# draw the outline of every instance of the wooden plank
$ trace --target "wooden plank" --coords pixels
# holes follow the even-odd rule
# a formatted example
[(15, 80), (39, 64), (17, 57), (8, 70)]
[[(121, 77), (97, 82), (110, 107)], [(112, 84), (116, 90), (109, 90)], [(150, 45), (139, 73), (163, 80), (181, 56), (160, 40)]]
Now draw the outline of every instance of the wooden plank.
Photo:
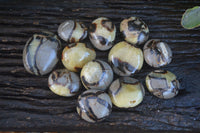
[[(13, 1), (0, 1), (0, 94), (0, 130), (27, 131), (43, 131), (47, 130), (54, 131), (83, 131), (98, 132), (102, 131), (109, 132), (117, 132), (126, 130), (140, 132), (141, 130), (168, 131), (200, 131), (200, 63), (200, 39), (199, 28), (188, 30), (183, 29), (180, 24), (181, 17), (186, 8), (190, 8), (196, 5), (200, 5), (200, 1), (194, 0), (153, 1), (137, 0), (127, 0), (123, 1), (117, 0), (80, 0), (66, 1), (62, 0), (58, 1), (54, 0), (44, 1), (24, 1), (11, 0)], [(116, 42), (124, 40), (119, 32), (119, 25), (123, 18), (134, 16), (140, 17), (148, 24), (150, 31), (150, 38), (158, 38), (167, 42), (173, 50), (173, 60), (171, 64), (163, 68), (171, 71), (176, 74), (181, 83), (181, 90), (177, 97), (169, 100), (165, 100), (159, 99), (153, 96), (146, 90), (146, 95), (142, 104), (134, 108), (125, 109), (121, 109), (114, 107), (111, 115), (105, 121), (95, 124), (88, 123), (80, 119), (76, 112), (76, 102), (77, 96), (70, 98), (59, 97), (54, 94), (48, 89), (47, 82), (48, 75), (40, 77), (28, 74), (23, 67), (22, 56), (23, 47), (30, 36), (43, 30), (48, 30), (56, 33), (59, 24), (67, 19), (77, 19), (86, 23), (88, 27), (91, 21), (100, 16), (110, 17), (116, 25), (118, 30)], [(154, 70), (145, 63), (140, 73), (136, 73), (134, 77), (139, 79), (144, 83), (145, 75)], [(107, 60), (107, 52), (96, 51), (98, 59)], [(64, 68), (60, 61), (56, 68)], [(90, 43), (88, 38), (82, 42)], [(82, 91), (86, 90), (82, 87)], [(67, 44), (62, 41), (63, 44)]]

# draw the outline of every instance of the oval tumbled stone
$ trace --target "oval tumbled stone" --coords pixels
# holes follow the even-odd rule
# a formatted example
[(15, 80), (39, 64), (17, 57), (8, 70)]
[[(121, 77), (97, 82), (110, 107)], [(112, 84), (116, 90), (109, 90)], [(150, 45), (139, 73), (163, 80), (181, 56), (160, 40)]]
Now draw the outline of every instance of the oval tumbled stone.
[(58, 95), (63, 96), (69, 97), (72, 96), (76, 95), (79, 91), (81, 85), (79, 76), (76, 73), (68, 71), (67, 69), (58, 69), (54, 71), (50, 74), (50, 75), (48, 79), (48, 85), (51, 91)]
[(99, 90), (88, 90), (84, 92), (78, 97), (77, 111), (80, 117), (86, 121), (94, 123), (97, 122), (104, 120), (105, 118), (109, 116), (112, 110), (112, 103), (108, 94), (103, 91)]
[(169, 99), (175, 97), (178, 93), (180, 87), (179, 82), (176, 78), (176, 76), (172, 73), (168, 71), (164, 70), (154, 70), (146, 76), (146, 85), (149, 91), (154, 95), (159, 98), (164, 99)]
[(67, 20), (62, 23), (60, 25), (58, 29), (58, 34), (60, 37), (61, 38), (65, 41), (70, 42), (68, 43), (73, 43), (78, 42), (86, 38), (87, 36), (87, 29), (85, 25), (81, 22), (78, 22), (74, 20)]
[(145, 94), (144, 88), (142, 84), (136, 79), (128, 77), (120, 77), (120, 78), (115, 80), (110, 86), (110, 87), (108, 91), (111, 98), (113, 104), (118, 107), (123, 108), (135, 107), (135, 106), (139, 105), (142, 101)]
[(110, 50), (108, 58), (108, 60), (112, 67), (114, 72), (119, 75), (122, 76), (131, 76), (129, 75), (133, 74), (138, 71), (142, 68), (144, 59), (143, 57), (143, 53), (141, 49), (134, 46), (127, 42), (123, 41), (118, 43)]
[(84, 43), (72, 43), (65, 47), (62, 53), (62, 62), (65, 67), (69, 70), (75, 72), (79, 72), (85, 64), (89, 62), (90, 61), (94, 60), (96, 58), (96, 54), (95, 50), (89, 47)]
[(90, 40), (94, 46), (95, 47), (100, 50), (103, 51), (110, 49), (113, 45), (113, 40), (114, 42), (116, 34), (116, 30), (115, 26), (112, 21), (107, 18), (103, 17), (102, 17), (95, 19), (92, 23), (89, 28), (89, 36)]
[(86, 89), (95, 89), (106, 90), (109, 86), (113, 80), (113, 72), (111, 67), (110, 66), (110, 65), (103, 61), (99, 60), (93, 60), (84, 65), (84, 66), (81, 71), (80, 77), (83, 84)]
[(144, 58), (147, 64), (151, 65), (150, 66), (158, 68), (159, 67), (164, 66), (170, 63), (172, 59), (172, 52), (170, 48), (167, 43), (163, 42), (158, 39), (152, 39), (148, 41), (144, 46), (143, 50), (144, 54)]
[(149, 35), (149, 31), (148, 27), (143, 20), (137, 17), (131, 17), (127, 19), (124, 19), (120, 24), (120, 33), (121, 31), (124, 36), (124, 39), (128, 42), (135, 45), (136, 43), (136, 45), (140, 45), (144, 43), (148, 40)]
[(27, 42), (24, 48), (23, 53), (23, 60), (24, 66), (27, 71), (32, 74), (39, 75), (43, 75), (47, 74), (53, 70), (59, 60), (59, 56), (61, 48), (61, 44), (56, 35), (50, 32), (43, 32), (39, 34), (34, 34)]

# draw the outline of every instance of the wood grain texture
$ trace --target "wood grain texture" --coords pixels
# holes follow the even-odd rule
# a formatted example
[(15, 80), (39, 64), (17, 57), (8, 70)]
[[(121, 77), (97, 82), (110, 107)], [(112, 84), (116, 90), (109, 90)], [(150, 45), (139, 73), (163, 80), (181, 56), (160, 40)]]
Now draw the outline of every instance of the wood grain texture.
[[(151, 130), (158, 131), (162, 130), (171, 131), (200, 131), (200, 28), (189, 30), (183, 29), (180, 24), (181, 16), (186, 9), (200, 4), (199, 0), (156, 1), (136, 0), (127, 0), (123, 1), (117, 0), (75, 0), (69, 1), (65, 0), (31, 1), (21, 0), (20, 2), (16, 0), (0, 1), (0, 130), (33, 131), (42, 131), (46, 130), (55, 131), (113, 131), (121, 131), (125, 129), (130, 131)], [(96, 18), (100, 16), (109, 17), (116, 25), (118, 30), (116, 42), (124, 40), (119, 33), (119, 25), (123, 18), (134, 16), (140, 17), (148, 24), (150, 31), (150, 39), (156, 38), (167, 42), (173, 50), (173, 59), (171, 64), (163, 68), (176, 74), (181, 83), (181, 89), (179, 94), (175, 98), (168, 100), (159, 99), (153, 96), (146, 90), (146, 95), (142, 104), (134, 108), (125, 109), (121, 109), (114, 107), (111, 115), (105, 121), (95, 124), (88, 123), (80, 119), (75, 109), (77, 96), (72, 98), (66, 98), (57, 96), (48, 89), (47, 82), (48, 75), (40, 77), (28, 74), (23, 67), (22, 56), (23, 47), (28, 39), (32, 34), (37, 33), (43, 30), (48, 30), (57, 33), (57, 29), (60, 23), (68, 19), (77, 19), (86, 23), (87, 26)], [(153, 69), (145, 63), (141, 72), (136, 74), (134, 77), (140, 80), (144, 83), (145, 76)], [(106, 61), (108, 52), (103, 52), (97, 51), (97, 58), (102, 59)], [(63, 68), (61, 61), (56, 68)], [(82, 42), (90, 43), (88, 38)]]

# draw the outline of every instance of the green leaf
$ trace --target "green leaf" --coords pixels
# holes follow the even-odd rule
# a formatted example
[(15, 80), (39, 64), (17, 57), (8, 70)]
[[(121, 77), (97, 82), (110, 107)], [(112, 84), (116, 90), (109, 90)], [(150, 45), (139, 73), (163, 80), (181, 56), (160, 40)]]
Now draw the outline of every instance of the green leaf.
[(200, 26), (200, 6), (196, 6), (192, 8), (186, 10), (182, 17), (181, 24), (185, 29), (192, 29), (196, 27)]

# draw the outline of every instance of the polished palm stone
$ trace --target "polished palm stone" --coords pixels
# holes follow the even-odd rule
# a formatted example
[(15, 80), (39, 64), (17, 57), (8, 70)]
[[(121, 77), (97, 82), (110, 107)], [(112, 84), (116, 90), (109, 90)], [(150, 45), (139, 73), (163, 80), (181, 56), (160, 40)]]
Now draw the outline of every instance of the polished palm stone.
[(81, 22), (78, 22), (74, 20), (67, 20), (62, 23), (60, 25), (58, 29), (58, 33), (59, 37), (63, 39), (63, 40), (68, 42), (71, 43), (77, 42), (81, 41), (87, 37), (87, 29), (85, 25)]
[(77, 111), (80, 117), (86, 121), (94, 123), (94, 122), (98, 122), (103, 120), (110, 115), (110, 114), (112, 110), (112, 103), (108, 94), (103, 91), (99, 90), (88, 90), (84, 92), (78, 97), (78, 100)]
[(48, 79), (48, 84), (51, 91), (58, 95), (63, 96), (69, 97), (72, 96), (76, 95), (79, 91), (81, 85), (79, 76), (76, 73), (68, 71), (67, 69), (58, 69), (54, 71), (50, 74), (50, 75)]
[(172, 73), (168, 71), (164, 70), (154, 70), (146, 76), (146, 85), (149, 91), (154, 95), (159, 98), (164, 99), (169, 99), (175, 97), (178, 93), (178, 91), (180, 87), (179, 82), (176, 78), (176, 76)]
[(96, 53), (94, 49), (87, 47), (88, 46), (84, 43), (74, 43), (72, 44), (71, 44), (65, 47), (62, 53), (62, 62), (65, 67), (69, 70), (75, 72), (79, 72), (86, 63), (95, 59), (96, 57)]
[(159, 68), (158, 67), (164, 66), (170, 63), (172, 59), (172, 52), (170, 48), (167, 43), (163, 42), (158, 39), (151, 39), (153, 40), (149, 40), (145, 45), (143, 49), (144, 55), (144, 56), (146, 63), (153, 67)]
[(113, 41), (115, 40), (116, 33), (116, 29), (114, 24), (113, 23), (110, 19), (104, 17), (100, 17), (100, 18), (95, 19), (92, 23), (89, 28), (89, 36), (90, 40), (94, 46), (95, 47), (100, 50), (103, 51), (110, 49), (113, 45)]
[(99, 60), (93, 60), (84, 65), (84, 66), (81, 71), (80, 78), (81, 76), (81, 80), (86, 89), (95, 89), (106, 90), (109, 86), (113, 80), (113, 73), (112, 69), (106, 62)]
[(148, 27), (140, 18), (136, 17), (131, 17), (127, 19), (124, 19), (120, 24), (120, 33), (121, 31), (124, 36), (124, 39), (128, 42), (132, 44), (140, 45), (144, 43), (148, 40), (149, 35), (149, 31)]
[(142, 84), (136, 79), (128, 77), (121, 77), (117, 79), (110, 85), (110, 87), (108, 91), (111, 98), (112, 103), (116, 106), (121, 108), (125, 108), (134, 107), (140, 104), (142, 101), (145, 94), (144, 88)]
[(143, 53), (141, 49), (134, 46), (127, 42), (124, 41), (117, 43), (110, 51), (108, 56), (108, 60), (112, 67), (115, 73), (121, 76), (131, 76), (129, 75), (133, 74), (138, 71), (142, 68), (144, 59), (143, 58)]
[(24, 66), (27, 71), (32, 74), (39, 75), (43, 75), (47, 74), (53, 70), (59, 60), (60, 56), (61, 44), (56, 35), (50, 32), (43, 32), (39, 34), (34, 34), (27, 42), (24, 48), (23, 53), (23, 60)]

